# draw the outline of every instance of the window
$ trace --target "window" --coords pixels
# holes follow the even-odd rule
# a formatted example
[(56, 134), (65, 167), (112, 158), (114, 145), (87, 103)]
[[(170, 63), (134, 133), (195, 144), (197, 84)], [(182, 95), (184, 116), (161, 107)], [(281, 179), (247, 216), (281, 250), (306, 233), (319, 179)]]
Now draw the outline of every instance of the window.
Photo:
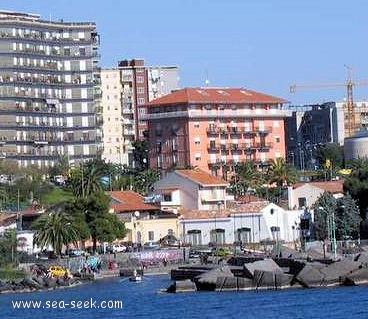
[(143, 87), (137, 87), (137, 93), (140, 94), (144, 94), (145, 92), (145, 88)]
[(149, 241), (153, 241), (154, 239), (154, 231), (149, 231), (148, 234), (148, 239)]
[(201, 238), (202, 238), (201, 234), (201, 230), (189, 230), (187, 233), (187, 241), (193, 246), (203, 245), (202, 244)]
[(145, 103), (145, 98), (139, 97), (138, 100), (138, 105), (141, 105)]
[(276, 143), (280, 143), (280, 139), (281, 140), (279, 136), (275, 136), (275, 141)]
[(169, 194), (163, 194), (163, 201), (171, 202), (172, 201), (172, 197), (171, 193)]
[(144, 77), (142, 76), (137, 76), (137, 83), (144, 83)]
[(225, 241), (225, 230), (223, 229), (213, 229), (210, 234), (211, 242), (218, 244), (223, 245)]

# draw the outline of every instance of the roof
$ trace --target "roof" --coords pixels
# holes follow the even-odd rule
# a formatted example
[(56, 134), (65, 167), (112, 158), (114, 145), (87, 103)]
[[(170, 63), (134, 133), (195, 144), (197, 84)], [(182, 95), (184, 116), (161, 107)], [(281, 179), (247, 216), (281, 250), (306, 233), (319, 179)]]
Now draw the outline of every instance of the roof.
[(288, 102), (284, 99), (280, 98), (274, 96), (244, 88), (234, 88), (220, 87), (216, 88), (202, 87), (190, 87), (175, 91), (171, 93), (156, 99), (147, 104), (148, 106), (153, 105), (175, 104), (184, 103), (220, 103), (229, 104), (252, 103), (273, 103), (275, 104)]
[(110, 201), (109, 206), (114, 209), (115, 212), (132, 211), (137, 211), (158, 210), (158, 207), (150, 204), (144, 203), (144, 197), (138, 193), (131, 191), (112, 191), (108, 193), (112, 198)]
[(17, 215), (18, 214), (12, 213), (0, 213), (0, 225), (3, 226), (8, 226), (15, 222)]
[(294, 188), (298, 188), (304, 186), (304, 185), (308, 185), (316, 187), (324, 190), (333, 194), (339, 193), (343, 193), (343, 180), (335, 180), (333, 181), (316, 182), (298, 183), (294, 184)]
[(212, 175), (204, 171), (199, 169), (195, 169), (189, 170), (190, 169), (186, 169), (184, 170), (176, 170), (175, 173), (185, 178), (187, 178), (199, 184), (204, 185), (218, 185), (227, 186), (228, 184), (226, 181), (219, 177), (215, 176)]
[(260, 201), (258, 202), (253, 202), (240, 205), (234, 206), (234, 208), (225, 209), (217, 210), (184, 210), (180, 211), (180, 214), (183, 219), (199, 219), (220, 218), (224, 218), (234, 214), (245, 214), (250, 213), (248, 214), (259, 213), (263, 209), (271, 203), (267, 201)]

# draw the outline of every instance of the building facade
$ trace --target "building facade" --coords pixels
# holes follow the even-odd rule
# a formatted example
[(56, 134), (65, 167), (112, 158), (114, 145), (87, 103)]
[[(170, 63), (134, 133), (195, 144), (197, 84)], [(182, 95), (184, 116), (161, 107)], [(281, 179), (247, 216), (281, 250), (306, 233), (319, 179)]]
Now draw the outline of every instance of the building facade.
[(187, 170), (186, 169), (169, 172), (154, 184), (154, 195), (153, 200), (159, 203), (162, 210), (178, 213), (183, 209), (188, 210), (216, 210), (220, 207), (226, 208), (228, 200), (233, 200), (233, 196), (227, 194), (229, 183), (219, 178), (199, 169)]
[(276, 97), (242, 88), (186, 88), (157, 99), (148, 104), (148, 112), (146, 116), (149, 125), (148, 136), (150, 151), (150, 167), (165, 170), (175, 167), (197, 167), (213, 175), (222, 176), (226, 181), (228, 172), (232, 170), (236, 163), (244, 161), (254, 161), (261, 167), (266, 166), (270, 160), (281, 157), (285, 157), (285, 142), (284, 119), (292, 113), (284, 109), (283, 104), (285, 100)]
[(103, 92), (102, 99), (103, 117), (104, 123), (103, 130), (104, 136), (103, 141), (104, 147), (103, 158), (110, 162), (133, 166), (133, 142), (139, 139), (143, 139), (144, 135), (147, 130), (147, 122), (143, 117), (146, 113), (146, 103), (154, 99), (169, 93), (178, 86), (178, 68), (175, 66), (146, 66), (143, 59), (121, 60), (116, 68), (101, 70), (101, 75)]
[(99, 38), (94, 22), (70, 22), (41, 20), (39, 15), (15, 12), (0, 11), (0, 138), (2, 157), (15, 160), (22, 166), (36, 165), (40, 167), (50, 167), (60, 160), (60, 156), (68, 156), (70, 163), (93, 159), (101, 153), (101, 132), (99, 128), (100, 120), (97, 115), (99, 110), (98, 103), (101, 96), (99, 85), (100, 79), (97, 65), (99, 58), (98, 52)]

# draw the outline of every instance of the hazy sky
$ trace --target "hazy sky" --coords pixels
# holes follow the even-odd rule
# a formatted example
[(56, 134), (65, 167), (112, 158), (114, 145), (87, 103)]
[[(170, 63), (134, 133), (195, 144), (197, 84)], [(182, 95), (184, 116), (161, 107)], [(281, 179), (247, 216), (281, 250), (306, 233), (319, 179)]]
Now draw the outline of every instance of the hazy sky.
[[(190, 86), (204, 86), (207, 76), (211, 86), (228, 86), (245, 87), (284, 98), (295, 104), (314, 103), (332, 100), (342, 100), (346, 95), (345, 87), (299, 89), (293, 94), (288, 93), (290, 83), (307, 84), (344, 84), (348, 76), (344, 64), (353, 68), (353, 77), (356, 81), (368, 78), (368, 0), (362, 0), (191, 0), (143, 0), (139, 1), (125, 0), (0, 0), (0, 8), (4, 10), (15, 10), (41, 14), (42, 19), (64, 19), (64, 21), (95, 21), (101, 37), (101, 67), (113, 67), (121, 59), (139, 57), (144, 58), (149, 65), (177, 65), (179, 69), (181, 87)], [(368, 85), (354, 87), (354, 96), (355, 100), (368, 98)]]

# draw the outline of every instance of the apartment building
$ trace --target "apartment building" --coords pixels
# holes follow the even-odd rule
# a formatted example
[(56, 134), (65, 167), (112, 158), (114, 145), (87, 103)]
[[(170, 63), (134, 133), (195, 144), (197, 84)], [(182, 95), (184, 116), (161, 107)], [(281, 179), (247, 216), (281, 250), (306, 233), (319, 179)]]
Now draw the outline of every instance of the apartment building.
[(291, 111), (285, 110), (282, 105), (287, 101), (280, 98), (243, 88), (197, 88), (186, 88), (179, 90), (148, 103), (148, 113), (146, 117), (149, 125), (148, 136), (150, 148), (150, 167), (166, 170), (176, 167), (197, 167), (213, 175), (222, 176), (226, 181), (228, 172), (232, 170), (236, 163), (244, 161), (254, 161), (261, 167), (267, 165), (270, 160), (281, 157), (285, 157), (285, 144), (284, 121), (287, 116), (291, 116)]
[(43, 20), (36, 14), (6, 11), (0, 11), (0, 141), (2, 157), (15, 160), (22, 166), (36, 165), (40, 167), (49, 167), (58, 162), (61, 156), (68, 156), (70, 164), (94, 158), (101, 154), (101, 120), (98, 116), (101, 95), (98, 61), (99, 36), (94, 22), (71, 22)]
[[(128, 148), (134, 140), (134, 138), (129, 138), (133, 134), (126, 133), (133, 130), (133, 110), (122, 108), (122, 103), (121, 99), (122, 89), (120, 81), (120, 72), (117, 68), (105, 69), (101, 69), (102, 100), (101, 98), (103, 124), (102, 128), (103, 132), (103, 151), (102, 158), (108, 162), (118, 164), (129, 164), (129, 155)], [(124, 138), (127, 138), (127, 144), (125, 144)]]
[(103, 141), (104, 147), (103, 158), (109, 162), (118, 163), (130, 166), (134, 165), (133, 160), (133, 148), (132, 144), (135, 140), (144, 138), (144, 135), (147, 130), (147, 121), (142, 117), (146, 115), (146, 103), (154, 99), (169, 93), (178, 86), (178, 68), (175, 66), (146, 66), (143, 59), (133, 59), (120, 61), (118, 67), (110, 69), (104, 68), (101, 72), (103, 94), (102, 98), (103, 118)]
[(171, 93), (171, 91), (178, 88), (178, 68), (175, 66), (146, 66), (143, 59), (133, 59), (131, 60), (123, 60), (119, 62), (119, 68), (121, 72), (121, 79), (123, 95), (123, 101), (134, 110), (135, 128), (135, 137), (138, 139), (144, 139), (144, 134), (147, 130), (147, 122), (144, 117), (147, 111), (145, 105), (153, 99), (158, 98), (164, 95)]

